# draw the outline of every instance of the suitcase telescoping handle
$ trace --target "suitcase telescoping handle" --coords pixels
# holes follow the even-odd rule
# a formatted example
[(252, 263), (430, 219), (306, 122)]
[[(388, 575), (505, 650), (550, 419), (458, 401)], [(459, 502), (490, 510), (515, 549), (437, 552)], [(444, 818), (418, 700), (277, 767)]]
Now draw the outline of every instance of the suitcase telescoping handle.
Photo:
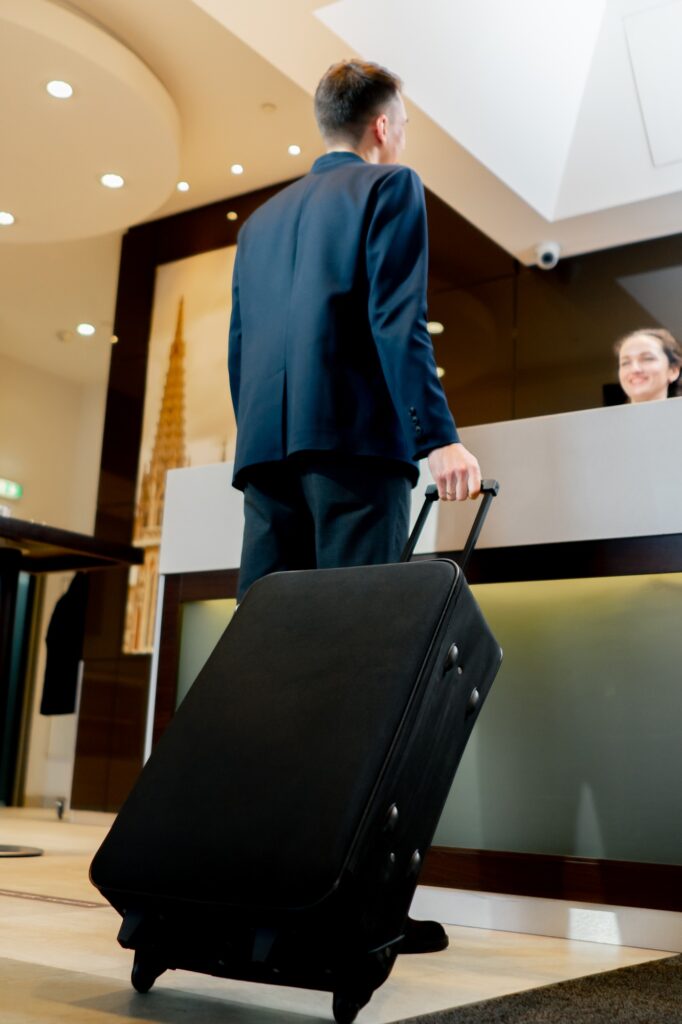
[[(481, 483), (481, 491), (482, 499), (475, 519), (465, 545), (459, 564), (461, 569), (464, 570), (477, 541), (489, 509), (491, 501), (499, 492), (499, 482), (492, 479), (484, 479)], [(411, 557), (433, 503), (439, 500), (438, 489), (434, 483), (426, 487), (425, 499), (413, 529), (401, 556), (401, 562), (408, 562)]]

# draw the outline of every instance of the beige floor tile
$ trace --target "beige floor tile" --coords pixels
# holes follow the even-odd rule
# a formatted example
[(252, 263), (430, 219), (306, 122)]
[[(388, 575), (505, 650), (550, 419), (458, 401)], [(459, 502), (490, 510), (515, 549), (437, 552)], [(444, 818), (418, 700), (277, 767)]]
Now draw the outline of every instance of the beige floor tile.
[[(114, 1024), (122, 1021), (167, 1024), (308, 1024), (331, 1020), (330, 994), (254, 985), (184, 972), (166, 972), (146, 997), (133, 992), (129, 979), (133, 955), (116, 944), (119, 916), (107, 905), (91, 907), (29, 899), (8, 893), (38, 894), (59, 899), (102, 903), (100, 895), (87, 880), (88, 863), (106, 832), (111, 816), (77, 816), (70, 822), (58, 822), (52, 811), (0, 809), (0, 842), (42, 846), (45, 857), (0, 861), (0, 936), (0, 1023), (7, 1024)], [(665, 956), (663, 952), (449, 926), (451, 948), (434, 956), (400, 957), (392, 975), (360, 1015), (357, 1024), (386, 1024), (401, 1018)]]

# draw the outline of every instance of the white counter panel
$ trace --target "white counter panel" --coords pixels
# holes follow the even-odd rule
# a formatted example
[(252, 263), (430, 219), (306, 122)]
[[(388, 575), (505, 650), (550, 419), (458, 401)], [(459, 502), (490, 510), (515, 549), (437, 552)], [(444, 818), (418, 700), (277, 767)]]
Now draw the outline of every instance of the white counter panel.
[(243, 530), (243, 494), (231, 486), (233, 463), (220, 463), (211, 465), (169, 471), (167, 476), (159, 570), (161, 574), (217, 570), (239, 567)]
[[(478, 457), (484, 476), (499, 479), (501, 487), (478, 543), (480, 548), (642, 536), (682, 532), (682, 483), (677, 465), (677, 453), (682, 435), (682, 399), (643, 404), (612, 407), (463, 428), (461, 441)], [(476, 509), (449, 504), (438, 504), (438, 524), (435, 550), (461, 550)]]
[[(485, 476), (499, 479), (501, 488), (480, 538), (479, 547), (510, 546), (652, 535), (682, 532), (682, 484), (677, 466), (677, 451), (682, 432), (682, 399), (662, 402), (591, 410), (469, 427), (461, 431), (463, 442), (478, 458)], [(231, 487), (232, 463), (226, 463), (171, 471), (168, 475), (160, 563), (161, 574), (239, 567), (243, 526), (243, 495)], [(462, 549), (478, 503), (436, 503), (416, 550), (420, 553)], [(425, 460), (418, 488), (413, 491), (412, 521), (422, 504), (425, 487), (431, 480)]]

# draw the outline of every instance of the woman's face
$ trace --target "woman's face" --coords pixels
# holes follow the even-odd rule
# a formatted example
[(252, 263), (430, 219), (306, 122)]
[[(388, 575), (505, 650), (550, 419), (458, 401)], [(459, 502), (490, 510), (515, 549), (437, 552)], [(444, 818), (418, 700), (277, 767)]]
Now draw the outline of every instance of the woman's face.
[(624, 341), (619, 352), (619, 380), (622, 388), (632, 403), (646, 402), (667, 398), (668, 384), (677, 378), (680, 372), (679, 367), (672, 367), (658, 339), (646, 334), (636, 334)]

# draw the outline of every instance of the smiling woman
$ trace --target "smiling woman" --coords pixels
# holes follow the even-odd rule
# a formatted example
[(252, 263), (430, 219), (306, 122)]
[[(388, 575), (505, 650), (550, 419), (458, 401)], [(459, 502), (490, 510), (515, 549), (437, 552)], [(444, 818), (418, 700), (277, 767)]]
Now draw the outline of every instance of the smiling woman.
[(682, 365), (682, 347), (672, 334), (665, 329), (647, 328), (628, 334), (616, 343), (615, 350), (619, 360), (619, 380), (622, 388), (631, 403), (649, 402), (679, 395), (680, 373)]

